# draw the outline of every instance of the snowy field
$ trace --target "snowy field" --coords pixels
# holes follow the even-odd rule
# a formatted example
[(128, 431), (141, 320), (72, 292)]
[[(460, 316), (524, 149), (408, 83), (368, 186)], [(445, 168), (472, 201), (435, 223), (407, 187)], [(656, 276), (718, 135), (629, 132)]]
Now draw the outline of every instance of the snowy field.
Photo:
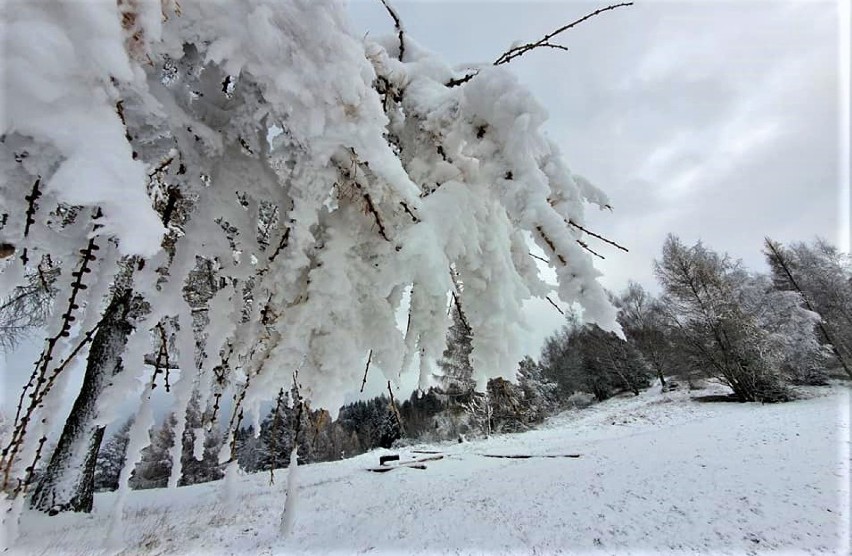
[[(620, 397), (584, 410), (570, 410), (548, 421), (540, 430), (465, 443), (407, 447), (402, 457), (421, 457), (410, 450), (437, 450), (446, 457), (426, 463), (427, 469), (399, 468), (383, 474), (366, 472), (385, 451), (375, 451), (350, 460), (299, 467), (294, 534), (282, 539), (279, 530), (287, 480), (287, 470), (278, 471), (270, 488), (268, 473), (241, 477), (233, 504), (223, 502), (220, 482), (172, 490), (132, 492), (127, 504), (123, 550), (111, 549), (105, 539), (114, 495), (96, 495), (93, 515), (44, 516), (25, 513), (19, 540), (11, 554), (173, 554), (486, 553), (493, 554), (612, 553), (683, 553), (748, 554), (768, 552), (842, 554), (849, 549), (849, 391), (839, 387), (811, 390), (809, 399), (778, 405), (694, 402), (683, 392), (661, 394), (655, 389), (636, 397)], [(483, 455), (581, 455), (577, 458), (491, 459)]]

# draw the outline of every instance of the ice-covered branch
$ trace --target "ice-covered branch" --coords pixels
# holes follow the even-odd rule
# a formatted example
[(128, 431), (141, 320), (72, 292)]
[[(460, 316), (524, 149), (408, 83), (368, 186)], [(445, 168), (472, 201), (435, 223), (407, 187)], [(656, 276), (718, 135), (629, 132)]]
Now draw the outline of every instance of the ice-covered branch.
[(380, 0), (394, 22), (395, 29), (397, 30), (399, 45), (398, 60), (403, 61), (405, 49), (404, 36), (404, 29), (402, 25), (401, 19), (395, 9), (391, 6), (387, 0)]

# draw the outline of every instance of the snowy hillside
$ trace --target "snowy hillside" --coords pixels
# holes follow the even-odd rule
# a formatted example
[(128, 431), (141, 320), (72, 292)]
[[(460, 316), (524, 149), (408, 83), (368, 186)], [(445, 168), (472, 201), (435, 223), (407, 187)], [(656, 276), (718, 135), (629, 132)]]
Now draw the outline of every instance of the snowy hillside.
[[(298, 467), (295, 526), (290, 539), (278, 534), (287, 481), (287, 470), (278, 471), (270, 488), (268, 473), (239, 477), (235, 502), (224, 504), (222, 482), (177, 489), (132, 492), (128, 500), (122, 554), (436, 553), (440, 552), (525, 553), (591, 553), (707, 552), (739, 554), (772, 551), (839, 554), (849, 552), (849, 391), (837, 388), (812, 390), (810, 399), (775, 405), (695, 402), (685, 392), (659, 393), (657, 387), (637, 397), (621, 397), (581, 410), (568, 411), (546, 422), (540, 430), (467, 443), (409, 447), (401, 452), (403, 459), (427, 457), (414, 451), (441, 451), (443, 459), (425, 462), (426, 469), (401, 468), (385, 473), (367, 472), (386, 451), (375, 451), (350, 460)], [(21, 535), (12, 554), (75, 554), (106, 553), (112, 495), (96, 495), (93, 515), (66, 514), (51, 518), (35, 513), (24, 515)], [(485, 455), (577, 455), (581, 457), (492, 458)]]

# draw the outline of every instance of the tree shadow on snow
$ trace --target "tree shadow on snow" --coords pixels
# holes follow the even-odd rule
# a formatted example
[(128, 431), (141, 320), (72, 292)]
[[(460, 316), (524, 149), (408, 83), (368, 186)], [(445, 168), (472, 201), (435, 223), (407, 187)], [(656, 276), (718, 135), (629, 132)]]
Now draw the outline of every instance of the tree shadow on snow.
[(699, 402), (707, 403), (720, 402), (728, 402), (741, 403), (741, 400), (734, 394), (712, 394), (714, 395), (692, 396), (691, 400)]

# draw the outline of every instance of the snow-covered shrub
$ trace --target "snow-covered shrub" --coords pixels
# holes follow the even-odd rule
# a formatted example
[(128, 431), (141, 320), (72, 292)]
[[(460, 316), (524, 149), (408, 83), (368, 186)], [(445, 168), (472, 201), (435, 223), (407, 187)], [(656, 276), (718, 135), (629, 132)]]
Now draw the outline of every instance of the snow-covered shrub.
[(592, 394), (584, 392), (576, 392), (567, 398), (565, 402), (568, 407), (579, 409), (583, 409), (592, 405), (595, 401), (595, 396)]

